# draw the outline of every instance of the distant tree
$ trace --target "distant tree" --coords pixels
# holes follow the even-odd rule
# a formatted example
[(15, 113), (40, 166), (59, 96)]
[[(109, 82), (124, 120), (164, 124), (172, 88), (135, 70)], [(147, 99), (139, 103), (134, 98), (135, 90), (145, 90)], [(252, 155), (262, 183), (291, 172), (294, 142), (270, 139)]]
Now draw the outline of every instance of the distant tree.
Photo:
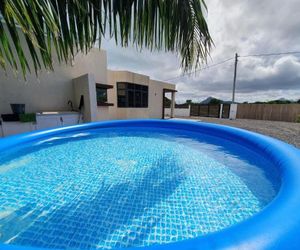
[(169, 108), (171, 105), (171, 100), (169, 98), (165, 97), (164, 98), (164, 106), (165, 108)]
[(248, 104), (248, 102), (246, 101), (244, 102), (242, 103), (244, 104)]
[[(266, 101), (262, 102), (264, 101), (257, 101), (253, 103), (257, 104), (287, 104), (296, 103), (293, 101), (282, 99), (277, 99), (279, 100), (274, 100)], [(298, 102), (300, 103), (299, 101), (300, 101), (300, 98), (299, 100)]]
[(192, 104), (193, 103), (192, 100), (188, 99), (188, 101), (187, 99), (185, 103), (188, 104)]
[(300, 99), (296, 102), (299, 103), (300, 103)]
[(291, 101), (287, 100), (273, 100), (266, 102), (269, 104), (288, 104), (293, 103)]

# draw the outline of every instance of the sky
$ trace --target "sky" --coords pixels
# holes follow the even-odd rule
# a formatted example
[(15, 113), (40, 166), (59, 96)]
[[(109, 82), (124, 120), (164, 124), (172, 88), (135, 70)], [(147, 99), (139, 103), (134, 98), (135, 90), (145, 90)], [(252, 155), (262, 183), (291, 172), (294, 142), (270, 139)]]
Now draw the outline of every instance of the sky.
[[(208, 7), (207, 22), (215, 45), (211, 51), (211, 55), (208, 61), (208, 65), (212, 65), (233, 57), (237, 52), (240, 56), (267, 53), (277, 53), (291, 51), (300, 51), (300, 7), (299, 0), (216, 0), (205, 0)], [(231, 100), (234, 65), (234, 60), (230, 60), (225, 63), (199, 71), (195, 74), (184, 76), (180, 68), (180, 59), (176, 54), (161, 52), (151, 52), (147, 50), (138, 51), (134, 47), (122, 48), (115, 45), (114, 40), (104, 39), (101, 47), (107, 51), (108, 61), (108, 68), (118, 70), (128, 70), (147, 75), (154, 79), (166, 80), (177, 85), (176, 102), (181, 103), (188, 99), (199, 101), (211, 96), (225, 100)], [(240, 102), (249, 101), (262, 101), (283, 98), (295, 100), (300, 99), (300, 53), (286, 55), (262, 57), (240, 57), (238, 63), (236, 90), (236, 101)]]

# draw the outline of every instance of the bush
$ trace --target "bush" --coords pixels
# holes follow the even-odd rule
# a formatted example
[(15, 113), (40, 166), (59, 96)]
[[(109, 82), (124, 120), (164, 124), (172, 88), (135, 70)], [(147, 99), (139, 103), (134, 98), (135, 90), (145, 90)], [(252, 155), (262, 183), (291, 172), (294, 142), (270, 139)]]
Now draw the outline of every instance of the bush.
[(300, 123), (300, 115), (298, 115), (297, 119), (296, 117), (296, 122), (299, 123)]
[(20, 122), (36, 122), (36, 114), (34, 113), (28, 113), (26, 114), (20, 114), (19, 116)]

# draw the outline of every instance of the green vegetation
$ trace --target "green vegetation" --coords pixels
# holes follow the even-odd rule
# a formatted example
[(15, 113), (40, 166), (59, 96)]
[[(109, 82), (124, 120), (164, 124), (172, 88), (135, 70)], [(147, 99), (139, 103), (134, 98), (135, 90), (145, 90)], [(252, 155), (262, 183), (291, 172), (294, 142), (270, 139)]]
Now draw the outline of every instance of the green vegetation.
[[(212, 97), (209, 97), (207, 98), (201, 102), (193, 102), (193, 100), (186, 100), (185, 104), (222, 104), (231, 103), (230, 101), (226, 101)], [(294, 104), (299, 103), (300, 105), (300, 99), (296, 101), (292, 100), (290, 100), (282, 98), (283, 99), (279, 99), (267, 101), (258, 101), (253, 103), (256, 104)], [(252, 102), (244, 101), (243, 104), (252, 104)]]
[(21, 122), (36, 122), (36, 114), (34, 113), (28, 113), (26, 114), (19, 114), (20, 123)]
[[(205, 0), (189, 0), (183, 1), (175, 0), (124, 0), (120, 1), (106, 0), (68, 0), (2, 0), (0, 4), (0, 67), (6, 69), (8, 65), (16, 71), (20, 69), (24, 76), (33, 69), (37, 72), (43, 68), (53, 71), (53, 53), (57, 55), (59, 61), (69, 63), (79, 51), (86, 53), (98, 42), (101, 47), (101, 39), (105, 36), (114, 37), (116, 44), (123, 46), (134, 45), (139, 49), (146, 48), (153, 50), (160, 50), (176, 52), (180, 55), (182, 68), (186, 71), (199, 67), (201, 63), (205, 62), (212, 45), (212, 41), (204, 15), (206, 10)], [(29, 50), (30, 58), (25, 55), (25, 50)]]
[(300, 103), (299, 101), (300, 101), (300, 100), (297, 101), (288, 100), (284, 99), (277, 99), (279, 100), (274, 100), (263, 102), (254, 102), (257, 104), (287, 104), (296, 103)]
[(278, 99), (280, 100), (272, 100), (264, 102), (255, 102), (255, 104), (288, 104), (295, 103), (294, 101), (288, 100), (282, 99), (284, 100)]

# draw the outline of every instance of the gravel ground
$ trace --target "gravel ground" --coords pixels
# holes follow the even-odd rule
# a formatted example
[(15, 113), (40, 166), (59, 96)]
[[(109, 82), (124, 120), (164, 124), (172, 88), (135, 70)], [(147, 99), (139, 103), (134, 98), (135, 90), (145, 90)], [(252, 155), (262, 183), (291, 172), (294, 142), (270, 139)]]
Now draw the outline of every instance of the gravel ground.
[(234, 120), (222, 119), (202, 117), (193, 117), (190, 119), (200, 120), (205, 122), (209, 122), (213, 123), (222, 124), (245, 129), (256, 132), (274, 137), (284, 141), (293, 145), (300, 148), (300, 123), (281, 122), (275, 121), (250, 120), (246, 119), (240, 119)]

